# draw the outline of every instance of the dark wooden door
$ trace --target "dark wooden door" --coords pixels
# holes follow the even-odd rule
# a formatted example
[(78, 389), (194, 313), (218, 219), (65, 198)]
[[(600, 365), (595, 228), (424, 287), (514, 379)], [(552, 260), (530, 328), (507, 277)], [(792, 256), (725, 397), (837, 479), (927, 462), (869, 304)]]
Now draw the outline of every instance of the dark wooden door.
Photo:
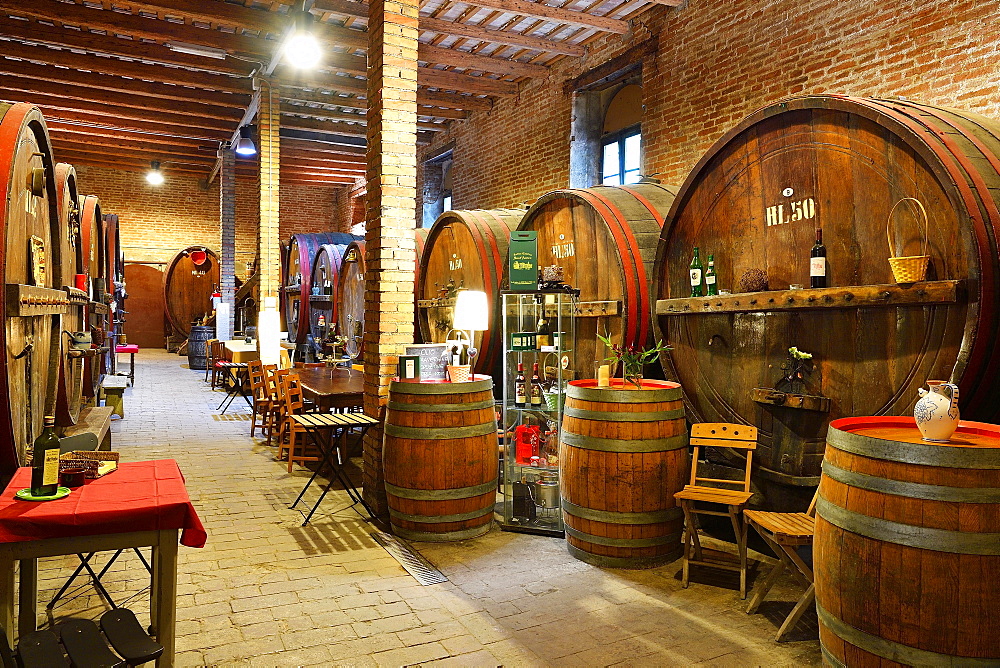
[(124, 328), (128, 343), (151, 348), (163, 348), (165, 344), (165, 308), (163, 286), (163, 272), (155, 266), (129, 263), (125, 265), (125, 278), (128, 297), (126, 304), (127, 313)]

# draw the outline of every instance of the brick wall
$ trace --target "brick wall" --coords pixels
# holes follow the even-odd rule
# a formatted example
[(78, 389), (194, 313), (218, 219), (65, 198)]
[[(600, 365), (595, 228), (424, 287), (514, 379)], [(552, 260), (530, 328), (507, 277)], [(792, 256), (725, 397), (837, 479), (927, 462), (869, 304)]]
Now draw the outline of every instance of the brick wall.
[(835, 93), (862, 96), (901, 96), (916, 101), (970, 110), (1000, 118), (1000, 33), (992, 29), (1000, 19), (1000, 3), (977, 0), (901, 0), (889, 3), (872, 0), (769, 0), (765, 2), (701, 0), (677, 8), (657, 7), (635, 18), (630, 36), (610, 35), (592, 43), (585, 59), (567, 58), (552, 68), (548, 78), (528, 81), (516, 97), (501, 99), (490, 112), (474, 112), (470, 120), (456, 122), (421, 153), (428, 158), (448, 142), (455, 142), (453, 180), (454, 208), (491, 208), (512, 206), (568, 184), (571, 101), (561, 92), (563, 82), (603, 63), (653, 34), (659, 38), (659, 54), (646, 60), (643, 73), (644, 103), (643, 129), (645, 149), (644, 172), (678, 186), (711, 144), (753, 110), (793, 95)]
[[(79, 191), (84, 194), (95, 194), (100, 198), (103, 212), (119, 214), (122, 241), (127, 261), (168, 262), (179, 251), (189, 246), (203, 244), (218, 252), (220, 248), (219, 203), (218, 179), (206, 190), (200, 187), (197, 177), (166, 172), (166, 183), (156, 188), (147, 184), (143, 173), (117, 170), (82, 165), (77, 167)], [(348, 192), (346, 188), (282, 183), (280, 191), (281, 239), (287, 239), (292, 234), (344, 229), (344, 218), (350, 212), (337, 205), (338, 192)], [(236, 274), (242, 278), (246, 276), (246, 261), (252, 261), (257, 252), (257, 233), (259, 222), (259, 185), (256, 178), (241, 174), (237, 184), (236, 239)]]

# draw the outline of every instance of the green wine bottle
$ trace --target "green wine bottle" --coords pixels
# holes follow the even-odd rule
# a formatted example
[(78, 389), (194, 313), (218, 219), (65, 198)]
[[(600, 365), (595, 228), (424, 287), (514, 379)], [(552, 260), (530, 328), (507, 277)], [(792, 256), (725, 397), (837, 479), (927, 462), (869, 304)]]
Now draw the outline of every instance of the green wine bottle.
[(34, 440), (32, 467), (31, 492), (32, 496), (51, 496), (58, 492), (59, 474), (60, 441), (54, 430), (54, 417), (45, 415), (43, 432)]
[(710, 254), (708, 257), (708, 267), (705, 273), (705, 279), (706, 295), (709, 296), (717, 295), (718, 291), (717, 278), (714, 266), (714, 255)]
[(700, 260), (699, 251), (699, 247), (694, 247), (694, 256), (690, 266), (691, 297), (699, 297), (703, 296), (703, 289), (702, 285), (703, 275), (703, 266)]

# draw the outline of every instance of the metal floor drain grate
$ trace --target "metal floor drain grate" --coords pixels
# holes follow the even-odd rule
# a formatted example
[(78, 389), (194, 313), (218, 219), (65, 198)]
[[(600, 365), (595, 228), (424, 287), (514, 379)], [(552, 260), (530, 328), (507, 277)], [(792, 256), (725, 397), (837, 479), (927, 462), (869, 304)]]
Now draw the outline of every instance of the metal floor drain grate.
[(381, 531), (374, 531), (369, 534), (378, 543), (396, 560), (402, 565), (404, 569), (420, 583), (425, 586), (449, 581), (446, 577), (428, 561), (403, 541), (392, 535)]

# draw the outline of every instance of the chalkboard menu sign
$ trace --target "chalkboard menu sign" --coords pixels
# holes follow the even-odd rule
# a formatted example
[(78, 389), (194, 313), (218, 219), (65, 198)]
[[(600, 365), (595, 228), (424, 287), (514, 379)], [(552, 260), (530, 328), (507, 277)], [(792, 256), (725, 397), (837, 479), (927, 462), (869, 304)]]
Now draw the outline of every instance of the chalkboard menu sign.
[(419, 376), (421, 381), (438, 380), (447, 380), (446, 367), (449, 360), (448, 353), (448, 346), (444, 344), (420, 344), (406, 346), (405, 350), (406, 356), (416, 356), (420, 357), (419, 368)]
[(510, 243), (508, 253), (508, 267), (509, 285), (511, 291), (534, 291), (538, 289), (537, 233), (538, 231), (516, 231), (511, 233)]

